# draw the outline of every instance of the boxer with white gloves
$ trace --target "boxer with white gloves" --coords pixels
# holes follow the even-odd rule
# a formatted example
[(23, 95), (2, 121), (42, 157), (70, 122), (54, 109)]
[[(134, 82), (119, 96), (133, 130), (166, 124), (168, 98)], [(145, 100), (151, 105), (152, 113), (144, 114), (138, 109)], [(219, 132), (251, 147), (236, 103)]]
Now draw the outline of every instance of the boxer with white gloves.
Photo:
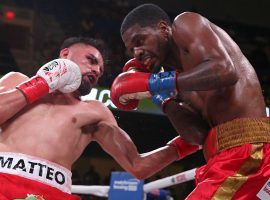
[[(79, 96), (90, 93), (91, 89), (97, 82), (102, 73), (104, 67), (103, 56), (103, 42), (89, 38), (72, 37), (64, 41), (59, 54), (59, 58), (51, 61), (42, 66), (32, 78), (18, 72), (11, 72), (3, 76), (0, 80), (0, 125), (2, 129), (0, 136), (0, 156), (1, 162), (10, 164), (0, 166), (0, 182), (2, 183), (0, 189), (0, 199), (24, 199), (29, 195), (47, 199), (51, 199), (60, 200), (65, 199), (76, 200), (80, 197), (71, 194), (71, 166), (80, 155), (91, 140), (99, 141), (103, 140), (95, 137), (95, 132), (99, 132), (102, 137), (106, 134), (104, 129), (106, 123), (115, 125), (115, 121), (111, 113), (100, 103), (95, 101), (91, 102), (81, 102)], [(109, 145), (106, 141), (103, 148), (110, 149), (111, 141)], [(120, 151), (116, 149), (114, 153)]]
[(119, 127), (113, 115), (108, 108), (98, 101), (81, 101), (79, 97), (88, 93), (97, 82), (104, 68), (103, 54), (101, 43), (90, 38), (68, 38), (63, 44), (59, 55), (60, 59), (53, 60), (41, 67), (37, 74), (30, 79), (21, 73), (15, 72), (9, 73), (0, 79), (0, 125), (2, 129), (0, 136), (0, 161), (5, 164), (0, 165), (0, 184), (0, 199), (24, 199), (28, 196), (34, 196), (39, 198), (59, 200), (67, 199), (74, 200), (80, 198), (71, 194), (71, 168), (73, 164), (83, 152), (87, 145), (94, 140), (121, 165), (124, 169), (140, 179), (147, 178), (179, 158), (179, 152), (186, 154), (192, 153), (196, 149), (187, 152), (178, 147), (180, 139), (153, 151), (143, 154), (139, 154), (136, 147), (129, 136)]

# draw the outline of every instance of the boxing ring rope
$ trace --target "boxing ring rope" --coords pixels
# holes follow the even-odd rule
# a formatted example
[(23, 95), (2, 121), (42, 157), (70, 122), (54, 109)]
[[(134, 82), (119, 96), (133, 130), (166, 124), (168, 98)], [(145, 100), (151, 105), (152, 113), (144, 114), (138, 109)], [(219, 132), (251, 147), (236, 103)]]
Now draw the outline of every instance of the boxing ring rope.
[(144, 192), (149, 192), (154, 189), (159, 189), (167, 187), (178, 184), (189, 181), (194, 179), (195, 175), (195, 172), (196, 168), (180, 173), (164, 178), (148, 183), (144, 185)]
[(92, 186), (78, 185), (72, 185), (71, 192), (77, 194), (89, 194), (101, 197), (108, 197), (108, 194), (110, 186), (90, 185)]
[[(147, 182), (144, 186), (144, 192), (146, 193), (151, 191), (154, 189), (158, 189), (167, 187), (185, 182), (189, 181), (194, 179), (195, 173), (196, 168), (183, 172), (167, 177), (148, 183)], [(89, 194), (101, 197), (108, 197), (109, 190), (109, 186), (99, 186), (91, 185), (93, 186), (77, 185), (72, 185), (72, 187), (71, 192), (77, 194)]]

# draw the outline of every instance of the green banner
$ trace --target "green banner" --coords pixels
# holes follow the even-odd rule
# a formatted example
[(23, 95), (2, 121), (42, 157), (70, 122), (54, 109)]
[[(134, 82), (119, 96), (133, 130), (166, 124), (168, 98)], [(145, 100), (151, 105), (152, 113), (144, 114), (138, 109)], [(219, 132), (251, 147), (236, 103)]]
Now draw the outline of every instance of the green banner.
[[(110, 99), (110, 90), (106, 88), (96, 87), (91, 90), (90, 94), (89, 94), (80, 98), (84, 101), (91, 100), (97, 100), (105, 104), (108, 108), (117, 110), (116, 106), (114, 105)], [(151, 100), (141, 100), (137, 109), (132, 111), (135, 112), (139, 112), (153, 114), (163, 114), (159, 108), (155, 105), (153, 104)]]

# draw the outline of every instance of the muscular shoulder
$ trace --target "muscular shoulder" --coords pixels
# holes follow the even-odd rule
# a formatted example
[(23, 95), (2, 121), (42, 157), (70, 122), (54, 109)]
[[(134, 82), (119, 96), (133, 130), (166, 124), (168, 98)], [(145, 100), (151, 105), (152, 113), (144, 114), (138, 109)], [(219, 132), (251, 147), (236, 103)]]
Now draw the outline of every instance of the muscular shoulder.
[(180, 41), (183, 39), (186, 41), (194, 39), (194, 36), (199, 35), (203, 29), (209, 25), (209, 20), (208, 20), (200, 14), (192, 12), (186, 12), (179, 14), (174, 20), (172, 26), (172, 34), (175, 39)]
[(29, 79), (30, 78), (25, 75), (19, 72), (9, 72), (9, 73), (3, 76), (0, 80), (0, 89), (2, 92), (7, 90), (15, 88), (18, 84)]
[[(180, 28), (181, 26), (181, 29), (190, 28), (194, 27), (193, 26), (193, 25), (197, 25), (203, 23), (203, 24), (208, 22), (208, 20), (204, 17), (201, 15), (197, 13), (191, 12), (185, 12), (176, 16), (172, 24), (173, 28)], [(195, 26), (194, 28), (196, 28)]]
[(101, 116), (102, 120), (102, 121), (114, 124), (116, 124), (116, 121), (112, 113), (102, 102), (95, 100), (89, 100), (91, 101), (87, 101), (88, 105), (90, 108), (91, 109), (95, 109), (95, 110), (98, 114), (99, 115)]

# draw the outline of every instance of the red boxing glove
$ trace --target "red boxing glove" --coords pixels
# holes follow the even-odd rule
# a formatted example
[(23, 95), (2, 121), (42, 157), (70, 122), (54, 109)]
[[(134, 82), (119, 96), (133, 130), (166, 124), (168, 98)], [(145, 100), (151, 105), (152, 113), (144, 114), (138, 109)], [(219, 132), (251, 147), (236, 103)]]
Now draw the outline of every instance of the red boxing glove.
[(147, 69), (146, 66), (142, 65), (136, 58), (132, 58), (134, 59), (131, 59), (127, 62), (126, 63), (123, 68), (122, 71), (125, 72), (130, 71), (128, 70), (133, 70), (143, 72), (149, 72), (151, 71)]
[(141, 99), (149, 98), (152, 96), (149, 91), (148, 86), (148, 80), (151, 74), (150, 73), (134, 72), (125, 72), (120, 74), (115, 78), (115, 79), (111, 87), (110, 94), (111, 99), (115, 106), (122, 110), (127, 111), (132, 110), (138, 107), (139, 101)]
[(34, 102), (41, 97), (49, 93), (49, 87), (45, 79), (39, 76), (35, 76), (17, 86), (17, 90), (18, 89), (23, 92), (24, 95), (28, 103), (32, 103)]
[(179, 136), (176, 137), (167, 143), (168, 146), (172, 146), (176, 148), (177, 149), (178, 157), (179, 155), (178, 160), (183, 158), (194, 153), (200, 149), (201, 149), (201, 146), (199, 145), (193, 145), (185, 141)]

